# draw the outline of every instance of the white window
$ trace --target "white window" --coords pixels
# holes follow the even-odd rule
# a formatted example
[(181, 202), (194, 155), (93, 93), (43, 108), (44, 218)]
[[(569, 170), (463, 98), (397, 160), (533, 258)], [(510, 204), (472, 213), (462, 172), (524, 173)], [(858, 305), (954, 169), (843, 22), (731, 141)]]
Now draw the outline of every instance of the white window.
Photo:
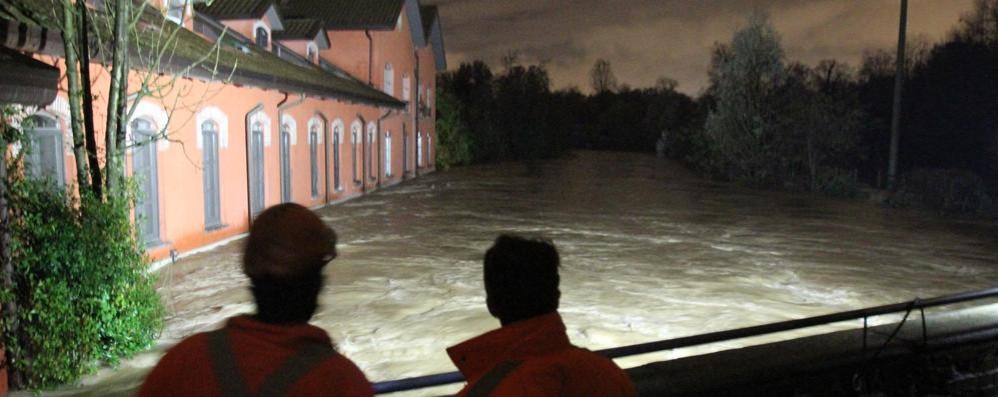
[(416, 155), (417, 165), (418, 167), (422, 167), (423, 163), (422, 149), (423, 143), (422, 133), (417, 133)]
[(394, 96), (394, 75), (393, 68), (391, 64), (386, 64), (384, 71), (384, 92), (390, 95)]
[(310, 63), (317, 64), (317, 57), (318, 49), (315, 43), (310, 42), (307, 46), (306, 51), (306, 57)]
[(410, 86), (410, 79), (407, 73), (403, 73), (402, 82), (403, 86), (402, 87), (402, 99), (406, 101), (410, 100), (411, 95), (410, 94), (411, 89)]
[(385, 135), (384, 158), (385, 175), (389, 178), (392, 174), (392, 161), (391, 138), (391, 134), (389, 130)]
[(26, 162), (28, 175), (38, 180), (48, 180), (56, 187), (61, 187), (65, 184), (63, 138), (57, 119), (39, 115), (30, 118), (30, 145)]

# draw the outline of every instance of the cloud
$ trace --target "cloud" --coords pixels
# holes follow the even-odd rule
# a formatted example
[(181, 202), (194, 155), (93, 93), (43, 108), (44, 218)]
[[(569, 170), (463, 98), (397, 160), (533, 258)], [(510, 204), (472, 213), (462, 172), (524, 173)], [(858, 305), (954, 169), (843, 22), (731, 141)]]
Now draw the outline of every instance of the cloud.
[[(867, 48), (891, 48), (897, 39), (898, 2), (894, 0), (581, 0), (569, 1), (545, 0), (424, 0), (439, 6), (447, 45), (449, 65), (456, 67), (463, 61), (480, 59), (494, 65), (508, 52), (517, 51), (525, 63), (546, 62), (556, 88), (575, 86), (588, 91), (588, 71), (597, 58), (608, 58), (619, 81), (635, 87), (650, 86), (661, 75), (679, 80), (681, 90), (695, 95), (706, 83), (711, 51), (714, 43), (728, 41), (753, 9), (761, 8), (770, 12), (774, 25), (781, 33), (788, 58), (810, 64), (830, 58), (856, 65)], [(972, 0), (911, 0), (909, 19), (909, 36), (927, 36), (932, 42), (941, 39), (971, 7)]]

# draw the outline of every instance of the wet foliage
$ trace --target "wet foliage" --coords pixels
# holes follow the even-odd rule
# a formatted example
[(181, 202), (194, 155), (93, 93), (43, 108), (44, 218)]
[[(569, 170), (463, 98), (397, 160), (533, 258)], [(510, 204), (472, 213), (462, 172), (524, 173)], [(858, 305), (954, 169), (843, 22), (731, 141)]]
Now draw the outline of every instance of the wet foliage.
[(13, 156), (8, 156), (5, 172), (7, 226), (4, 231), (9, 263), (4, 266), (6, 284), (0, 294), (4, 308), (3, 344), (6, 348), (6, 364), (19, 384), (26, 388), (39, 389), (74, 381), (105, 363), (114, 365), (121, 359), (148, 348), (161, 328), (163, 308), (154, 285), (155, 279), (148, 273), (144, 247), (137, 241), (131, 221), (131, 194), (99, 200), (86, 190), (81, 197), (67, 195), (66, 190), (49, 179), (25, 178), (22, 154), (31, 150), (30, 141), (17, 134), (5, 134), (4, 138), (19, 142)]

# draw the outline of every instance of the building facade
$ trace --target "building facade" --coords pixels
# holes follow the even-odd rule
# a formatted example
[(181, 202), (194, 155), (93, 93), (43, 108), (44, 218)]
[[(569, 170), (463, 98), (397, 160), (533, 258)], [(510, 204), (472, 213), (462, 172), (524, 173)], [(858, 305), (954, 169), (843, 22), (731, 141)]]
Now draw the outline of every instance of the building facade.
[[(162, 260), (245, 234), (255, 214), (276, 203), (294, 202), (313, 208), (355, 197), (434, 170), (435, 114), (433, 95), (436, 73), (445, 69), (442, 32), (436, 9), (419, 5), (418, 0), (371, 0), (362, 2), (341, 0), (215, 0), (208, 5), (182, 0), (146, 3), (139, 28), (154, 27), (176, 39), (169, 57), (158, 59), (157, 70), (136, 65), (129, 78), (130, 92), (144, 84), (157, 87), (157, 94), (129, 100), (130, 116), (126, 131), (126, 167), (142, 190), (135, 207), (137, 227), (151, 259)], [(63, 186), (76, 183), (66, 86), (62, 85), (53, 103), (38, 108), (34, 115), (29, 172)], [(55, 24), (30, 9), (48, 4), (45, 0), (22, 1), (0, 0), (0, 45), (63, 69), (61, 37)], [(93, 63), (96, 128), (104, 126), (108, 69), (99, 60)], [(138, 38), (132, 51), (140, 54), (151, 46)], [(101, 1), (93, 3), (92, 12), (99, 17)]]

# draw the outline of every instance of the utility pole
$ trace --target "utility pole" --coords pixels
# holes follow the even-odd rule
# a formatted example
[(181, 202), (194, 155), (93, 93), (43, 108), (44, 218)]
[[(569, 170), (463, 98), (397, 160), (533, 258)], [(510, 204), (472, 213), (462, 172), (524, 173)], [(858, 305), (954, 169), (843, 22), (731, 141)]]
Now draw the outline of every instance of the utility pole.
[(888, 174), (887, 179), (887, 188), (892, 191), (896, 188), (896, 178), (901, 115), (903, 82), (905, 77), (905, 50), (908, 0), (901, 0), (901, 5), (899, 35), (896, 63), (894, 98), (891, 128), (891, 137)]

